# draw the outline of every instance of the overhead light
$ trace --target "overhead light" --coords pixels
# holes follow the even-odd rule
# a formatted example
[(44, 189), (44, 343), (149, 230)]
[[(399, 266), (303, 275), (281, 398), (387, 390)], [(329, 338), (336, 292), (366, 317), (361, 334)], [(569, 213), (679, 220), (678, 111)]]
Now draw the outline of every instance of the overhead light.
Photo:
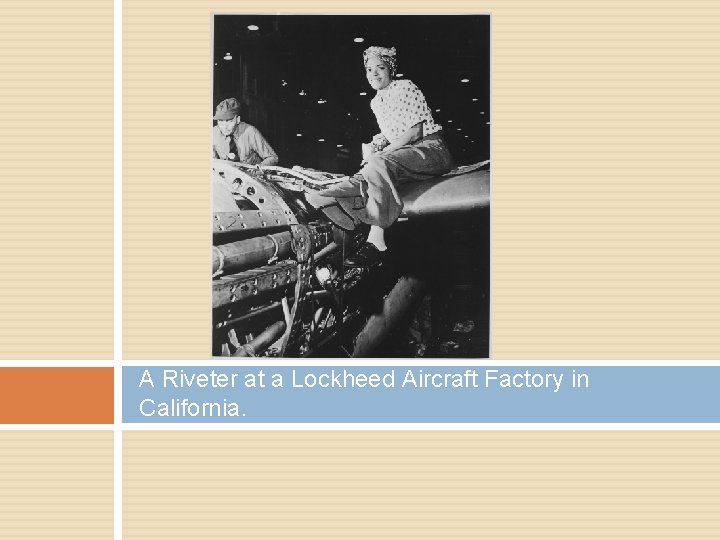
[(324, 138), (320, 138), (319, 140), (318, 138), (318, 142), (325, 142), (325, 139)]
[(283, 87), (287, 86), (288, 82), (287, 84), (287, 81), (283, 80), (282, 79), (281, 84)]
[(336, 147), (338, 148), (342, 148), (343, 145), (341, 144), (337, 144)]
[(477, 102), (478, 100), (478, 98), (472, 98), (473, 103), (474, 102)]
[(468, 83), (469, 81), (470, 80), (466, 78), (462, 78), (460, 82), (464, 83)]
[(364, 42), (364, 38), (360, 37), (357, 37), (353, 39), (355, 43), (360, 43)]
[(449, 123), (451, 123), (454, 121), (450, 119), (445, 122)]
[(225, 60), (232, 60), (232, 56), (229, 52), (223, 57), (224, 59)]
[(402, 73), (398, 73), (397, 72), (396, 77), (402, 77), (405, 75)]
[(300, 96), (303, 96), (307, 95), (305, 91), (303, 90), (302, 89), (299, 93)]
[(297, 133), (296, 136), (298, 137), (302, 137), (302, 134), (301, 133)]
[(259, 30), (259, 27), (256, 25), (248, 25), (247, 28), (248, 30), (255, 31)]
[(435, 109), (435, 112), (439, 112), (442, 110), (440, 109)]
[(464, 138), (469, 138), (469, 136), (467, 135), (465, 135)]
[(316, 102), (319, 104), (323, 104), (327, 102), (325, 99), (321, 99)]
[(218, 64), (216, 61), (214, 65), (217, 66)]
[(457, 128), (457, 131), (461, 131), (463, 129), (461, 128)]
[(365, 96), (367, 95), (367, 92), (360, 92), (360, 94), (358, 95)]
[(481, 111), (480, 114), (483, 115), (486, 113), (483, 111)]

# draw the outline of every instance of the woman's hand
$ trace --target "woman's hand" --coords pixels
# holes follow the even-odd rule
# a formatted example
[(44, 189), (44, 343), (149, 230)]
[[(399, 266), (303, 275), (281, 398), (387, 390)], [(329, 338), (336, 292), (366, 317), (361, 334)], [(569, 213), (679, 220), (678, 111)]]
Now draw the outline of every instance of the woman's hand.
[(394, 142), (390, 144), (383, 149), (382, 153), (390, 153), (405, 145), (412, 144), (423, 137), (423, 122), (419, 122), (409, 128)]

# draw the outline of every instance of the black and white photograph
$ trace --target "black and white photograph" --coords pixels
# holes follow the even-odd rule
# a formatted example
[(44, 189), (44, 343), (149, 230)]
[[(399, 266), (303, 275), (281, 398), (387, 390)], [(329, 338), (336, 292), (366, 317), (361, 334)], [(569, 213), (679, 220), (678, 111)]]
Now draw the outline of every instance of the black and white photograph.
[(212, 198), (212, 355), (220, 357), (358, 358), (488, 358), (490, 347), (490, 73), (490, 15), (295, 15), (219, 14), (212, 16), (212, 102), (209, 106)]

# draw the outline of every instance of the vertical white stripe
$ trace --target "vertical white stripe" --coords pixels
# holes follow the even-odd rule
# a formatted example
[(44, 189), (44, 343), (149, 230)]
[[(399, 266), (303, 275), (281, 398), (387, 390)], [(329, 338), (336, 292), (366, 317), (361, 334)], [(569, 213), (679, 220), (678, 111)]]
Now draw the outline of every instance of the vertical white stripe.
[(114, 0), (114, 145), (114, 297), (114, 328), (113, 332), (114, 384), (114, 458), (114, 482), (113, 486), (114, 498), (114, 539), (122, 540), (122, 376), (122, 360), (123, 328), (122, 305), (122, 161), (122, 42), (122, 0)]

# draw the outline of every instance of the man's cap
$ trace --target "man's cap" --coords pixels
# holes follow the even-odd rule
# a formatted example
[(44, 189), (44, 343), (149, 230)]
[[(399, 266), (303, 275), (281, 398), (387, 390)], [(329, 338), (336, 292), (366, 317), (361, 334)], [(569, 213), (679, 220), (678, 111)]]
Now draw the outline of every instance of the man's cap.
[(239, 115), (240, 113), (240, 105), (236, 98), (230, 98), (223, 101), (217, 106), (215, 115), (213, 116), (213, 120), (230, 120)]

